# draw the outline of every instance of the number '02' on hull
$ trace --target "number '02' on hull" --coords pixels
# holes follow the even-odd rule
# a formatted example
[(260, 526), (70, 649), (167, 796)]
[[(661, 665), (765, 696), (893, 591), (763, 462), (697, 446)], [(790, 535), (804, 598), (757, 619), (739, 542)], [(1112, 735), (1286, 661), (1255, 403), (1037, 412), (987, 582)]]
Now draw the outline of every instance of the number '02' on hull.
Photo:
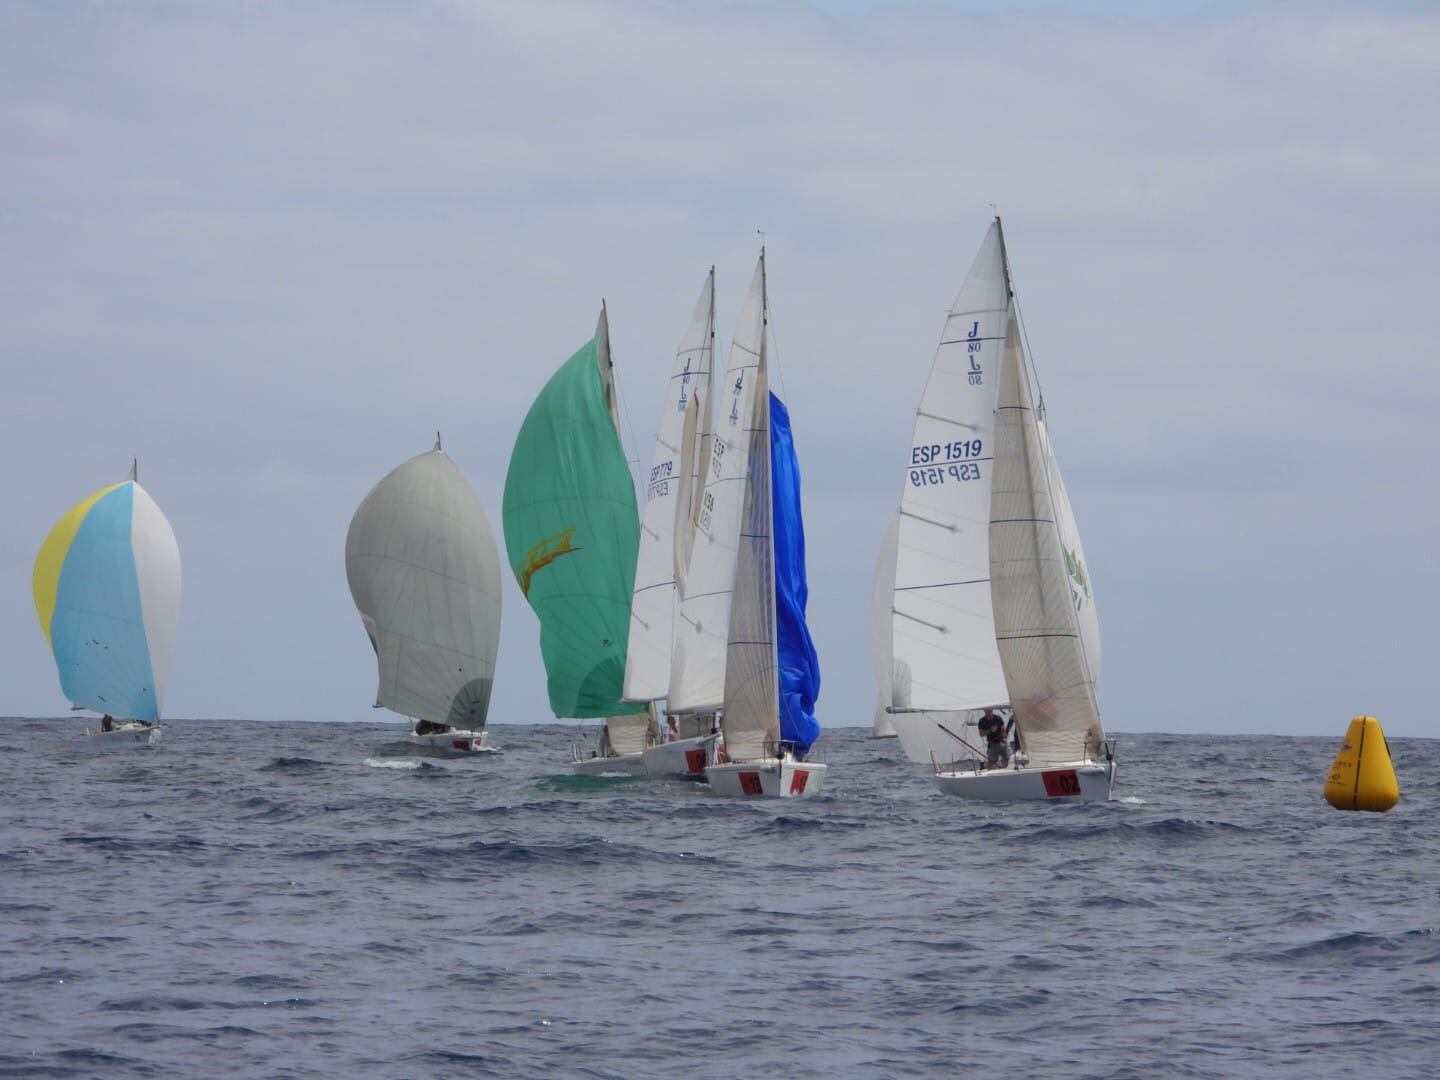
[(1033, 800), (1072, 800), (1082, 802), (1104, 802), (1113, 798), (1114, 762), (1100, 764), (1088, 762), (1059, 766), (981, 771), (938, 771), (934, 777), (941, 792), (952, 796), (988, 801)]
[(787, 756), (786, 758), (756, 762), (716, 764), (708, 767), (705, 775), (711, 787), (720, 795), (731, 797), (761, 796), (770, 797), (796, 797), (817, 794), (823, 787), (827, 766), (821, 763), (799, 762)]

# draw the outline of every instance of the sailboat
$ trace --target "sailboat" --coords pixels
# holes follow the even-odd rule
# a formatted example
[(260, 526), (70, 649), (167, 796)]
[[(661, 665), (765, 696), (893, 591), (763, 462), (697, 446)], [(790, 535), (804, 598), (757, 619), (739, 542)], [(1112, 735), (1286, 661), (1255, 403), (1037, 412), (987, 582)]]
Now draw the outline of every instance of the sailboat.
[(181, 578), (178, 544), (169, 522), (137, 478), (138, 468), (133, 463), (127, 480), (98, 491), (71, 508), (50, 531), (37, 556), (31, 581), (38, 618), (55, 660), (62, 690), (75, 709), (101, 713), (103, 722), (85, 733), (94, 745), (108, 747), (151, 746), (162, 737), (160, 724), (179, 614)]
[[(947, 794), (987, 800), (1070, 798), (1089, 801), (1111, 798), (1115, 773), (1113, 745), (1105, 739), (1095, 695), (1100, 663), (1098, 624), (1079, 534), (1031, 383), (1001, 223), (994, 221), (947, 319), (936, 359), (918, 409), (895, 533), (893, 592), (888, 610), (877, 604), (876, 659), (891, 721), (909, 758), (934, 765), (938, 787)], [(994, 749), (977, 732), (986, 709), (1011, 719)]]
[[(623, 696), (626, 701), (649, 703), (667, 697), (672, 663), (678, 584), (696, 537), (695, 514), (701, 494), (700, 464), (708, 459), (712, 414), (711, 377), (714, 347), (714, 270), (712, 266), (676, 354), (661, 413), (651, 468), (645, 478), (645, 507), (641, 518)], [(668, 714), (661, 741), (643, 750), (643, 768), (650, 777), (704, 780), (704, 771), (719, 744), (718, 718), (713, 710)]]
[(682, 585), (667, 706), (676, 713), (720, 710), (725, 760), (713, 760), (706, 768), (707, 780), (720, 795), (798, 796), (820, 791), (827, 765), (805, 760), (820, 731), (813, 710), (819, 687), (819, 663), (805, 623), (806, 587), (799, 475), (788, 411), (768, 387), (767, 356), (768, 302), (764, 253), (762, 249), (731, 347), (721, 410), (713, 431), (695, 523), (696, 536)]
[(607, 317), (603, 304), (594, 336), (560, 367), (537, 397), (520, 428), (509, 465), (503, 499), (503, 525), (508, 558), (521, 590), (539, 619), (550, 706), (557, 718), (603, 718), (606, 724), (597, 750), (578, 743), (572, 748), (573, 769), (581, 775), (643, 775), (643, 751), (659, 739), (652, 704), (622, 701), (640, 525), (633, 480), (620, 442)]
[(443, 448), (438, 433), (433, 449), (406, 461), (382, 478), (361, 502), (350, 523), (345, 546), (346, 571), (351, 594), (376, 655), (380, 680), (375, 705), (414, 719), (413, 740), (433, 748), (465, 752), (495, 752), (485, 733), (499, 639), (501, 604), (498, 550), (478, 497)]

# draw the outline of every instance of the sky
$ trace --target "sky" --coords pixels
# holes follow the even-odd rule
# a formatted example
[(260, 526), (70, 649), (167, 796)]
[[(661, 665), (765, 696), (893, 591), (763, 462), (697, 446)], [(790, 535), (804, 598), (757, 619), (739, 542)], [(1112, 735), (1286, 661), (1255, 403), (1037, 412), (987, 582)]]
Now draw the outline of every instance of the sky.
[[(822, 662), (821, 723), (868, 726), (874, 701), (868, 603), (876, 550), (901, 493), (899, 468), (945, 315), (998, 205), (1056, 449), (1084, 539), (1103, 637), (1102, 716), (1116, 731), (1342, 733), (1350, 715), (1376, 714), (1391, 735), (1435, 735), (1433, 693), (1419, 673), (1436, 668), (1436, 429), (1440, 248), (1440, 12), (1420, 4), (931, 3), (631, 0), (0, 3), (0, 490), (0, 715), (60, 715), (67, 710), (29, 596), (34, 553), (63, 510), (140, 462), (141, 481), (173, 522), (184, 560), (183, 610), (166, 715), (327, 721), (373, 720), (374, 658), (346, 587), (342, 547), (353, 510), (380, 476), (442, 435), (498, 532), (505, 469), (519, 422), (550, 373), (590, 336), (602, 297), (608, 304), (628, 453), (648, 462), (668, 368), (707, 269), (716, 265), (722, 355), (764, 232), (779, 389), (790, 407), (804, 480), (813, 631)], [(492, 723), (549, 722), (536, 622), (508, 573)]]

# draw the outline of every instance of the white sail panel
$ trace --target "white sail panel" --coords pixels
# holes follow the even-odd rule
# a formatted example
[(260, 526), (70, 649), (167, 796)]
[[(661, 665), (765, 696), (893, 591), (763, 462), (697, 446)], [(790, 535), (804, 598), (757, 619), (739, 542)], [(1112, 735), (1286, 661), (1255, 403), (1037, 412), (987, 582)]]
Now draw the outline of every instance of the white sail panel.
[(1011, 319), (1003, 352), (995, 434), (994, 480), (991, 497), (990, 554), (995, 630), (1006, 682), (1022, 745), (1033, 765), (1075, 761), (1095, 754), (1103, 734), (1075, 611), (1050, 488), (1049, 470), (1032, 399), (1017, 322)]
[(623, 696), (626, 701), (652, 701), (666, 696), (669, 687), (676, 590), (676, 563), (677, 521), (687, 515), (677, 513), (683, 499), (687, 501), (693, 484), (683, 465), (693, 456), (685, 453), (687, 412), (697, 415), (690, 407), (696, 399), (709, 406), (713, 348), (714, 272), (711, 268), (686, 331), (678, 347), (661, 414), (651, 466), (645, 478), (645, 502), (641, 520)]
[(1001, 348), (1008, 319), (1009, 294), (999, 222), (989, 230), (947, 319), (938, 351), (917, 413), (912, 444), (904, 463), (893, 608), (894, 705), (902, 707), (948, 711), (1000, 704), (1006, 700), (1005, 682), (995, 642), (990, 587), (989, 530), (994, 418)]
[(499, 559), (495, 542), (480, 502), (456, 466), (438, 447), (404, 463), (382, 479), (357, 508), (346, 539), (346, 569), (352, 595), (377, 654), (380, 679), (376, 703), (403, 715), (472, 730), (484, 728), (498, 649), (501, 606)]
[(1087, 565), (1076, 521), (1044, 421), (1037, 419), (1037, 426), (1046, 457), (1061, 544), (1069, 577), (1071, 594), (1077, 616), (1090, 681), (1098, 687), (1101, 669), (1101, 650), (1097, 611)]
[(752, 418), (748, 424), (748, 472), (730, 619), (722, 725), (727, 755), (732, 761), (751, 761), (774, 755), (779, 743), (779, 702), (771, 465), (770, 411), (763, 342), (756, 374)]
[(877, 561), (872, 594), (872, 649), (877, 685), (877, 702), (872, 731), (873, 737), (891, 737), (897, 734), (888, 710), (894, 703), (894, 673), (893, 636), (894, 577), (898, 545), (899, 515), (892, 521), (883, 539)]
[(164, 699), (172, 664), (180, 607), (181, 583), (181, 565), (177, 540), (168, 520), (149, 494), (138, 482), (132, 482), (131, 544), (150, 664), (157, 719), (163, 715)]
[(898, 713), (890, 717), (904, 753), (910, 761), (922, 764), (945, 764), (974, 757), (975, 753), (956, 738), (963, 739), (973, 747), (978, 747), (984, 742), (978, 737), (976, 726), (982, 710), (954, 712)]
[(725, 699), (726, 663), (733, 591), (750, 447), (750, 419), (754, 414), (764, 329), (764, 267), (762, 258), (753, 276), (732, 343), (726, 376), (717, 395), (721, 407), (701, 466), (703, 483), (694, 520), (695, 534), (689, 564), (681, 582), (679, 610), (675, 625), (667, 706), (671, 712), (695, 712), (722, 708)]

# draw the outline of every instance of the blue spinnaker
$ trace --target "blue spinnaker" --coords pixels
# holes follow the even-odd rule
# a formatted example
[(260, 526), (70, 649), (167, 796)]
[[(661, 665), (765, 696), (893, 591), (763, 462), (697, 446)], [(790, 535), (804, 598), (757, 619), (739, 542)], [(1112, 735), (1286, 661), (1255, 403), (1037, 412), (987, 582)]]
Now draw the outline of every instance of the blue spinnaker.
[(801, 506), (800, 478), (788, 411), (779, 398), (772, 393), (770, 397), (773, 532), (778, 655), (780, 671), (779, 690), (781, 740), (793, 744), (797, 756), (804, 756), (819, 736), (820, 726), (813, 712), (820, 688), (819, 660), (804, 617), (809, 594), (805, 566), (805, 545)]

